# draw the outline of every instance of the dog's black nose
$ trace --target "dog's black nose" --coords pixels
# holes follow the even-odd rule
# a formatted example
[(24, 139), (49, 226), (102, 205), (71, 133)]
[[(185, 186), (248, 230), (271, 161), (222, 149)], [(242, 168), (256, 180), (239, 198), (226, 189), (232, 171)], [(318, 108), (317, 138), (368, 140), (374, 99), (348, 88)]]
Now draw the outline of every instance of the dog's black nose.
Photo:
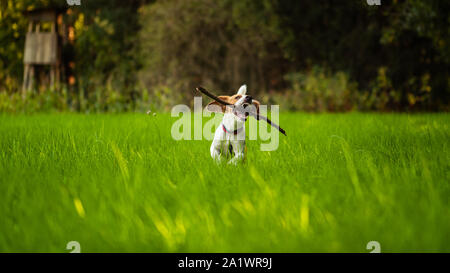
[(251, 103), (252, 101), (252, 97), (250, 96), (246, 96), (245, 101), (246, 102), (247, 102)]

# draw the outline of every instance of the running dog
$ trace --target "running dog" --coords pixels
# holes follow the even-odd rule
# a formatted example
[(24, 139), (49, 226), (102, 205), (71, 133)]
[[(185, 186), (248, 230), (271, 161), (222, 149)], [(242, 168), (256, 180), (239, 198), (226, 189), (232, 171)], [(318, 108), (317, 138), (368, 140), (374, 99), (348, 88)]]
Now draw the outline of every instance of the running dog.
[(224, 113), (224, 116), (221, 125), (216, 129), (213, 141), (210, 148), (211, 157), (216, 160), (221, 161), (223, 157), (231, 156), (232, 158), (228, 163), (236, 164), (245, 159), (245, 151), (246, 153), (245, 140), (246, 136), (245, 129), (245, 123), (250, 113), (256, 113), (256, 117), (259, 113), (259, 109), (260, 103), (247, 94), (247, 85), (242, 85), (236, 94), (231, 96), (218, 96), (219, 99), (230, 104), (231, 105), (223, 105), (216, 101), (210, 102), (206, 107), (207, 111)]

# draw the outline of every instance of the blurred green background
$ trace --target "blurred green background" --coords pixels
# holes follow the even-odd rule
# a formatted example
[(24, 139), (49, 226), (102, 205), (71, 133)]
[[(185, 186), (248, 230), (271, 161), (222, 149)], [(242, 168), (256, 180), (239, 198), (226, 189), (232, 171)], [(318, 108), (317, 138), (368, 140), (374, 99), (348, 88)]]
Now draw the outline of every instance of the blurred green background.
[[(105, 112), (142, 111), (149, 108), (168, 111), (176, 103), (192, 103), (194, 86), (202, 85), (218, 93), (230, 93), (246, 82), (251, 94), (268, 104), (281, 104), (283, 110), (321, 111), (449, 111), (450, 16), (449, 11), (450, 2), (445, 0), (381, 1), (381, 5), (369, 6), (366, 0), (336, 1), (228, 0), (153, 1), (145, 0), (99, 0), (93, 1), (81, 0), (81, 6), (69, 6), (66, 1), (34, 0), (0, 0), (0, 112), (64, 111)], [(24, 12), (42, 8), (65, 8), (61, 21), (71, 38), (63, 44), (63, 63), (66, 69), (62, 76), (63, 84), (56, 87), (37, 84), (24, 100), (20, 93), (23, 74), (23, 57), (25, 36), (28, 22)]]

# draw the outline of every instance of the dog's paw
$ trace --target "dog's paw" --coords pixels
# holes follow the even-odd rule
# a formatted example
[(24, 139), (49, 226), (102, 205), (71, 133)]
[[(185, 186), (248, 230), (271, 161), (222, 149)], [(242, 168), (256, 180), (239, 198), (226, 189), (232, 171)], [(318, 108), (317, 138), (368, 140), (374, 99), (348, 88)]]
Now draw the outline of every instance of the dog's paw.
[(232, 165), (237, 165), (238, 163), (238, 161), (234, 158), (230, 160), (229, 160), (227, 164)]
[(243, 158), (239, 157), (233, 157), (232, 159), (228, 161), (228, 164), (238, 165), (239, 163), (243, 162)]

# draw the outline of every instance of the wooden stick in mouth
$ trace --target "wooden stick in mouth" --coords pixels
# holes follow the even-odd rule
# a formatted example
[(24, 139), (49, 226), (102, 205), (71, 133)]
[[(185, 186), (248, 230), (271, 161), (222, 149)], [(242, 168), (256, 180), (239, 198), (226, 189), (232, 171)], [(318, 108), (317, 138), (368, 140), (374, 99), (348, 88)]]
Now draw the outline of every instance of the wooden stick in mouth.
[(222, 105), (226, 105), (226, 106), (230, 105), (234, 105), (233, 104), (226, 102), (222, 100), (216, 96), (209, 92), (205, 89), (202, 87), (197, 87), (196, 90), (206, 95), (212, 99), (222, 104)]
[[(284, 129), (283, 129), (278, 125), (270, 120), (270, 119), (266, 117), (256, 113), (250, 112), (249, 114), (258, 120), (263, 120), (265, 121), (273, 127), (279, 130), (283, 135), (287, 136)], [(206, 95), (207, 96), (223, 105), (230, 107), (234, 105), (233, 104), (226, 102), (222, 100), (213, 94), (208, 91), (204, 88), (199, 86), (199, 87), (196, 88), (196, 90)]]

